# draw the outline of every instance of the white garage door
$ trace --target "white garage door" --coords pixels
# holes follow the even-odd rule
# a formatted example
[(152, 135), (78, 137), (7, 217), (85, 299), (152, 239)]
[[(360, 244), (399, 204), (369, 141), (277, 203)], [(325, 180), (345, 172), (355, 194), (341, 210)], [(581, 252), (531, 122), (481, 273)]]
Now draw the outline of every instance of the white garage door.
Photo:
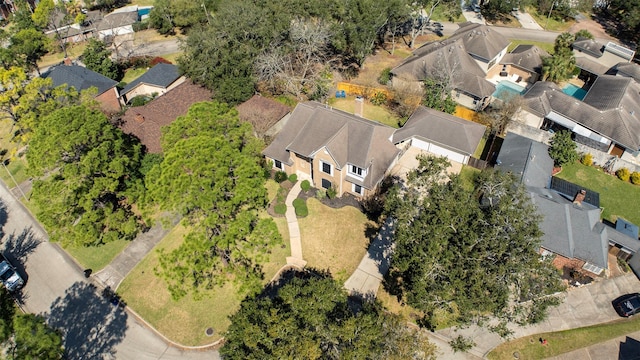
[(412, 139), (412, 145), (418, 148), (440, 156), (445, 156), (451, 161), (460, 162), (458, 163), (466, 164), (466, 156), (462, 154), (456, 152), (439, 146), (428, 142), (417, 139)]

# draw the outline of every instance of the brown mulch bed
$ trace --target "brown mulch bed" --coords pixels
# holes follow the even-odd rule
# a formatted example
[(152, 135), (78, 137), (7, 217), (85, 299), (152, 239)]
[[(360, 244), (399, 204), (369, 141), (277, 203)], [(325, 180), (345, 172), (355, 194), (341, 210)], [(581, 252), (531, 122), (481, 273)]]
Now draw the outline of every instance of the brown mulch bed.
[[(340, 198), (336, 197), (332, 199), (326, 197), (321, 200), (320, 199), (321, 203), (332, 208), (337, 209), (347, 206), (351, 206), (361, 211), (362, 211), (362, 207), (360, 203), (356, 197), (350, 194), (345, 194)], [(318, 189), (312, 188), (307, 191), (301, 191), (298, 197), (305, 200), (305, 201), (309, 198), (315, 198), (317, 190)]]

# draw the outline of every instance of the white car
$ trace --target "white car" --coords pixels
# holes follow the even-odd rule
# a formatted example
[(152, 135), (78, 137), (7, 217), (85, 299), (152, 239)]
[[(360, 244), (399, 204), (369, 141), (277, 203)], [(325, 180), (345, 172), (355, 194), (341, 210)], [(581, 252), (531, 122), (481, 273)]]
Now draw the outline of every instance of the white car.
[(16, 270), (4, 256), (0, 254), (0, 280), (5, 287), (6, 287), (8, 291), (13, 292), (19, 289), (24, 285), (24, 281), (21, 277)]

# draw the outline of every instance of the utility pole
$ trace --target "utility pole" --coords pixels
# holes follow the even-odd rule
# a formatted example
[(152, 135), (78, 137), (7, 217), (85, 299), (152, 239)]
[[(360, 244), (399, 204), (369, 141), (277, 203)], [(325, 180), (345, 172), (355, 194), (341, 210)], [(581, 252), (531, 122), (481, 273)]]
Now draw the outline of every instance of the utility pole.
[(553, 9), (556, 4), (555, 0), (552, 4), (551, 8), (549, 12), (547, 20), (545, 26), (544, 30), (546, 31), (547, 29), (549, 20)]

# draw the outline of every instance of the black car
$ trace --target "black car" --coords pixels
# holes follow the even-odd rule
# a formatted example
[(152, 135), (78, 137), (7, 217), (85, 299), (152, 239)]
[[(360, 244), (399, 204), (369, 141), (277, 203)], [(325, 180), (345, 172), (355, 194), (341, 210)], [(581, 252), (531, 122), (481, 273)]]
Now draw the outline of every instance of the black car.
[(612, 301), (612, 305), (618, 314), (623, 317), (628, 317), (636, 314), (640, 312), (640, 293), (634, 293), (632, 294), (627, 294), (619, 297)]

